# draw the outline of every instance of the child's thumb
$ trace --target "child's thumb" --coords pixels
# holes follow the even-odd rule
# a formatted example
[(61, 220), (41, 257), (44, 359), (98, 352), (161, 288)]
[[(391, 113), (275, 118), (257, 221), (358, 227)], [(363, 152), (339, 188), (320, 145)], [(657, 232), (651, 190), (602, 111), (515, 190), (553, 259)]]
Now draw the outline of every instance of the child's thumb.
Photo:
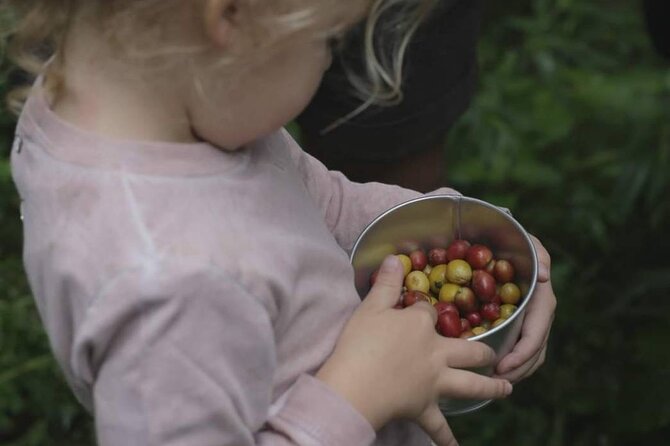
[(389, 255), (384, 260), (380, 268), (374, 284), (364, 301), (364, 305), (373, 306), (380, 309), (393, 307), (398, 303), (401, 294), (403, 279), (403, 267), (399, 259), (394, 255)]

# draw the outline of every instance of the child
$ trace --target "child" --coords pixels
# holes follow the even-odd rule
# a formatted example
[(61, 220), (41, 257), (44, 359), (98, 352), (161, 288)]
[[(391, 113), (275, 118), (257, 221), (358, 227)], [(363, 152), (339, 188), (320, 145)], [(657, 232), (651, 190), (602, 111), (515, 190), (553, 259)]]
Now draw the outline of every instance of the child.
[[(52, 49), (50, 63), (39, 67), (40, 75), (21, 113), (12, 158), (13, 176), (22, 199), (25, 237), (24, 257), (27, 274), (54, 352), (77, 398), (94, 414), (99, 445), (247, 445), (251, 444), (400, 445), (454, 444), (451, 433), (435, 402), (439, 397), (500, 398), (512, 392), (507, 379), (484, 377), (461, 369), (492, 364), (494, 353), (481, 343), (439, 337), (434, 330), (435, 310), (425, 302), (401, 311), (393, 309), (400, 293), (402, 270), (393, 256), (386, 260), (375, 286), (361, 305), (346, 252), (365, 225), (389, 206), (417, 196), (416, 192), (376, 183), (354, 184), (303, 153), (281, 126), (297, 115), (312, 96), (329, 61), (328, 40), (367, 15), (371, 0), (35, 0), (14, 2), (22, 18), (13, 43), (26, 51)], [(531, 319), (507, 372), (519, 378), (541, 363), (553, 309)]]

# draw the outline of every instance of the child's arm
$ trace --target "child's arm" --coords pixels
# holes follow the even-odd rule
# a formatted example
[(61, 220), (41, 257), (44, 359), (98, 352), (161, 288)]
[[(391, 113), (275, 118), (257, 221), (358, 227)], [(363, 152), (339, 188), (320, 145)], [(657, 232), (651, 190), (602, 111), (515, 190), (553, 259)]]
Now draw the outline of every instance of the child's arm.
[[(316, 203), (320, 206), (331, 231), (341, 246), (348, 251), (352, 248), (358, 235), (375, 218), (383, 212), (396, 205), (422, 195), (421, 193), (393, 185), (378, 183), (356, 183), (349, 180), (341, 173), (336, 171), (329, 171), (320, 161), (303, 151), (287, 132), (285, 136), (293, 160), (306, 186)], [(444, 187), (432, 193), (459, 194), (455, 190)]]
[(76, 337), (72, 358), (73, 367), (92, 389), (98, 445), (104, 446), (148, 445), (203, 446), (299, 445), (346, 446), (367, 446), (375, 439), (375, 430), (396, 418), (416, 419), (440, 446), (455, 444), (445, 420), (435, 405), (438, 394), (474, 398), (500, 398), (510, 393), (511, 387), (506, 381), (489, 378), (459, 368), (486, 366), (495, 358), (492, 349), (480, 343), (439, 337), (434, 331), (436, 312), (428, 303), (398, 312), (392, 308), (400, 291), (402, 268), (393, 256), (394, 267), (382, 271), (369, 299), (356, 311), (338, 341), (335, 351), (314, 377), (304, 372), (281, 396), (275, 395), (277, 356), (272, 322), (263, 301), (245, 291), (235, 280), (213, 267), (163, 263), (124, 273), (105, 288), (85, 314), (86, 319)]
[(93, 391), (96, 428), (101, 446), (150, 445), (178, 446), (229, 445), (367, 445), (376, 435), (367, 420), (344, 399), (316, 378), (303, 374), (278, 403), (272, 406), (277, 356), (272, 322), (264, 305), (257, 297), (250, 295), (230, 277), (212, 268), (161, 264), (152, 269), (125, 273), (107, 287), (87, 313), (86, 320), (77, 338), (73, 357), (80, 376), (86, 376)]
[[(302, 175), (308, 189), (322, 209), (331, 230), (342, 247), (347, 250), (351, 249), (358, 235), (375, 217), (395, 205), (422, 194), (396, 186), (377, 183), (358, 184), (350, 181), (339, 172), (328, 171), (324, 165), (301, 149), (286, 132), (285, 135), (295, 164)], [(534, 239), (540, 260), (541, 271), (547, 271), (540, 274), (536, 291), (537, 295), (529, 306), (522, 330), (522, 336), (512, 352), (502, 359), (497, 370), (501, 376), (514, 382), (530, 375), (543, 363), (548, 338), (555, 311), (556, 301), (549, 279), (550, 257), (539, 241)], [(434, 192), (458, 194), (454, 189), (442, 188)]]

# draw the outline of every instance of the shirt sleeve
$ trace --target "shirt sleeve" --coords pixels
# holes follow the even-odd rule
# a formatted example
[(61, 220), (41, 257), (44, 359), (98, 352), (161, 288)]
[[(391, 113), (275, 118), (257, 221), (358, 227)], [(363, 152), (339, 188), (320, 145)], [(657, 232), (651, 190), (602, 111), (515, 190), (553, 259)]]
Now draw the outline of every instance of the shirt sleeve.
[[(299, 172), (307, 189), (321, 209), (329, 228), (342, 248), (350, 252), (360, 233), (378, 216), (392, 207), (423, 195), (419, 192), (397, 186), (375, 182), (365, 183), (358, 183), (351, 181), (341, 172), (328, 170), (320, 161), (302, 150), (294, 140), (286, 132), (291, 157)], [(461, 194), (453, 189), (445, 187), (436, 190), (425, 195), (446, 194)]]
[(75, 348), (75, 365), (93, 390), (93, 401), (97, 436), (100, 446), (136, 446), (355, 445), (368, 445), (375, 439), (375, 433), (369, 423), (342, 398), (313, 376), (302, 375), (276, 402), (272, 402), (276, 359), (275, 340), (271, 321), (262, 301), (246, 292), (235, 280), (212, 268), (162, 267), (159, 272), (142, 271), (126, 273), (108, 286), (89, 310)]

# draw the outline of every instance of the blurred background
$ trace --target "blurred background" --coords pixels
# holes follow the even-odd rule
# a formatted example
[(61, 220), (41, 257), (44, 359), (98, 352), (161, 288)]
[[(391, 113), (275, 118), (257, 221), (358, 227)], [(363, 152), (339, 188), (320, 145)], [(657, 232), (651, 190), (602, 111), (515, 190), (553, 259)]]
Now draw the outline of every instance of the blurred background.
[[(569, 446), (670, 445), (670, 62), (650, 38), (641, 0), (508, 0), (488, 3), (480, 46), (481, 76), (476, 100), (445, 142), (445, 164), (450, 184), (464, 193), (510, 208), (519, 221), (542, 240), (553, 257), (552, 277), (559, 303), (546, 363), (534, 376), (517, 385), (510, 400), (497, 402), (476, 413), (452, 418), (451, 425), (462, 445)], [(5, 111), (0, 117), (0, 444), (9, 446), (94, 445), (91, 418), (76, 404), (54, 361), (21, 270), (21, 231), (17, 197), (11, 179), (8, 161), (15, 119)], [(652, 15), (649, 25), (670, 28), (669, 16)], [(0, 78), (0, 94), (5, 95), (7, 76)]]

